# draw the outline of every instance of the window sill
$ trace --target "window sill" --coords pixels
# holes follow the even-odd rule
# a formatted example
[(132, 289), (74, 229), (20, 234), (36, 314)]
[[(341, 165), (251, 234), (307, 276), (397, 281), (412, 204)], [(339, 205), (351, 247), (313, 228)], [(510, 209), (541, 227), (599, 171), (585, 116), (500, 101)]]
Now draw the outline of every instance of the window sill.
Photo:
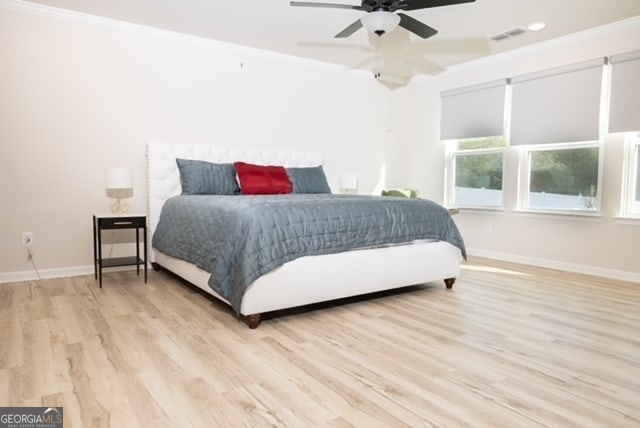
[(602, 216), (601, 212), (566, 211), (552, 211), (540, 210), (518, 209), (511, 211), (516, 215), (526, 217), (537, 217), (570, 220), (570, 221), (577, 220), (591, 222), (602, 222)]
[(615, 221), (619, 224), (629, 225), (640, 226), (640, 216), (617, 216), (613, 218), (615, 219)]
[(456, 210), (460, 213), (467, 212), (471, 212), (483, 214), (504, 214), (504, 207), (474, 206), (449, 206), (448, 209), (451, 210)]

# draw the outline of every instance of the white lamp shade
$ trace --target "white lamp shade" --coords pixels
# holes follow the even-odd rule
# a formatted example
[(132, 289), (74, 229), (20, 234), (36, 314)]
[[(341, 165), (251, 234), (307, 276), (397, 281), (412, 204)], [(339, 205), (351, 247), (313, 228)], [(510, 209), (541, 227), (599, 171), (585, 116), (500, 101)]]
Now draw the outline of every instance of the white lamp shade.
[(131, 170), (127, 168), (110, 168), (106, 170), (105, 179), (106, 177), (106, 189), (110, 190), (115, 189), (133, 189), (133, 179)]
[(383, 34), (393, 31), (398, 25), (401, 19), (400, 16), (394, 13), (386, 11), (376, 11), (365, 14), (361, 19), (361, 23), (369, 32), (380, 36)]

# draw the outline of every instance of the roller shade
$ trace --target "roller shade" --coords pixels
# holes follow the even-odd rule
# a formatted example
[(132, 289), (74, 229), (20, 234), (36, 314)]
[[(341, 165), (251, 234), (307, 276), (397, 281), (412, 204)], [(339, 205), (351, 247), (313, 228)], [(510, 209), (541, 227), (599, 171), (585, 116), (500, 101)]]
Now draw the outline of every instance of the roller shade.
[(599, 140), (599, 122), (603, 66), (606, 60), (603, 58), (512, 78), (512, 102), (511, 135), (510, 141), (512, 145), (521, 145)]
[(505, 98), (507, 79), (500, 80), (443, 92), (441, 94), (441, 140), (497, 136), (504, 134), (504, 120)]
[(617, 132), (640, 131), (640, 50), (623, 54), (611, 56), (611, 92), (610, 107), (609, 132)]

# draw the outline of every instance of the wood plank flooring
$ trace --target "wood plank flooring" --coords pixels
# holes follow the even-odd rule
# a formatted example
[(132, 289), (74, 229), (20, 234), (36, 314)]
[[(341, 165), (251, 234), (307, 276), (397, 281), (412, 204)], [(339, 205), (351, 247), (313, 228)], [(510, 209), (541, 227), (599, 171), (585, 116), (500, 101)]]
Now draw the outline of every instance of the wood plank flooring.
[(64, 406), (65, 427), (202, 427), (221, 426), (348, 427), (640, 427), (640, 284), (630, 283), (477, 259), (463, 265), (463, 273), (451, 291), (436, 283), (304, 311), (296, 310), (265, 318), (257, 330), (248, 329), (229, 308), (162, 272), (151, 272), (147, 285), (133, 271), (105, 273), (102, 290), (92, 276), (75, 277), (0, 285), (0, 406)]

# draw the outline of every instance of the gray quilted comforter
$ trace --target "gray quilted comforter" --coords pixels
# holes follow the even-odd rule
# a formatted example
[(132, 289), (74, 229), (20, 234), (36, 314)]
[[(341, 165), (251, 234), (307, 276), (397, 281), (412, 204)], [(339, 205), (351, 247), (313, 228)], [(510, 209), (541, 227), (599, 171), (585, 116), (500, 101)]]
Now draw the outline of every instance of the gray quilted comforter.
[(324, 194), (293, 194), (289, 195), (224, 196), (204, 195), (183, 195), (169, 198), (164, 205), (152, 241), (153, 247), (168, 255), (191, 262), (211, 274), (209, 286), (229, 301), (234, 309), (239, 312), (242, 297), (247, 287), (258, 278), (287, 262), (303, 256), (336, 253), (359, 248), (407, 242), (419, 239), (436, 239), (446, 241), (459, 248), (466, 258), (463, 240), (448, 211), (443, 207), (429, 200), (405, 198)]

